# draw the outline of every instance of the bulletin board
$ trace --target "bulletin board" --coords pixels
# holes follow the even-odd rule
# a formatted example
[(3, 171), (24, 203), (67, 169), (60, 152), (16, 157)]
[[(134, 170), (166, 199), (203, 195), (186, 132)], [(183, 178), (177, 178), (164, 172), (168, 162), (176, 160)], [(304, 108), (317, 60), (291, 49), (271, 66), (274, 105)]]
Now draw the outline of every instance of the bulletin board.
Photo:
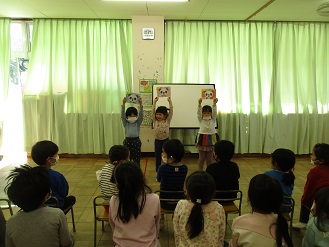
[[(152, 101), (156, 97), (158, 92), (157, 88), (162, 87), (170, 87), (170, 93), (173, 106), (173, 117), (169, 128), (199, 128), (199, 123), (197, 118), (197, 114), (198, 100), (202, 95), (202, 89), (215, 89), (215, 84), (154, 84), (152, 92)], [(169, 104), (166, 97), (159, 97), (156, 107), (161, 106), (167, 106), (169, 109)], [(207, 104), (211, 106), (213, 105), (213, 99), (206, 99), (202, 101), (202, 106)]]

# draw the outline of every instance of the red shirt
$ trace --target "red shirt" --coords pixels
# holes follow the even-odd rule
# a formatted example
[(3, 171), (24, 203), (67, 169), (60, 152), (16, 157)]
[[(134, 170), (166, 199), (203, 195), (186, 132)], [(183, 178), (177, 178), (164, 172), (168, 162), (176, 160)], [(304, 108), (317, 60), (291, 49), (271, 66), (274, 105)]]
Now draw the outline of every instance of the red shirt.
[(304, 188), (304, 192), (301, 201), (304, 205), (311, 207), (314, 200), (315, 193), (320, 189), (324, 187), (329, 187), (329, 166), (325, 165), (316, 165), (315, 167), (310, 170), (307, 176), (307, 180)]

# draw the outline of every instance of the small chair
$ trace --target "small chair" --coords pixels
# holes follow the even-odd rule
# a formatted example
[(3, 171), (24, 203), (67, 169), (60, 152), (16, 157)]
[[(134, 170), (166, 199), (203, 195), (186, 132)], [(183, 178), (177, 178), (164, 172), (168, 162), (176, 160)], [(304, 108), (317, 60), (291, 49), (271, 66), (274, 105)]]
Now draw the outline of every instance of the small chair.
[[(153, 193), (159, 194), (160, 202), (170, 202), (175, 203), (177, 204), (179, 200), (185, 199), (183, 198), (161, 198), (160, 195), (161, 193), (172, 194), (170, 195), (180, 194), (184, 194), (185, 196), (185, 191), (170, 191), (162, 190), (158, 190)], [(161, 207), (161, 214), (174, 214), (175, 209), (171, 210), (169, 209), (165, 209)]]
[(13, 215), (13, 211), (11, 201), (9, 199), (5, 198), (0, 198), (0, 202), (4, 202), (8, 205), (1, 205), (1, 209), (3, 210), (6, 209), (4, 210), (8, 209), (10, 211), (10, 215)]
[[(111, 196), (110, 196), (98, 195), (100, 196), (96, 196), (93, 201), (94, 217), (94, 247), (96, 247), (97, 233), (97, 221), (101, 221), (102, 223), (102, 231), (105, 231), (104, 222), (109, 222), (109, 213), (104, 210), (103, 206), (108, 205), (109, 205), (109, 203)], [(100, 207), (101, 207), (101, 213), (97, 212), (97, 208)]]
[(292, 237), (293, 227), (292, 228), (294, 212), (295, 205), (295, 201), (292, 197), (284, 196), (284, 199), (290, 199), (291, 203), (290, 204), (286, 203), (284, 203), (280, 206), (286, 208), (288, 212), (282, 213), (283, 217), (285, 218), (287, 222), (289, 222), (290, 237)]
[[(224, 194), (229, 194), (236, 193), (236, 197), (232, 198), (227, 198), (223, 199), (219, 198), (215, 198), (212, 200), (219, 202), (223, 207), (225, 212), (226, 220), (226, 224), (228, 220), (228, 214), (233, 213), (237, 213), (240, 217), (241, 215), (241, 210), (242, 200), (243, 194), (241, 190), (216, 190), (216, 196), (218, 192), (219, 193)], [(238, 203), (236, 206), (235, 201), (238, 201)]]
[[(74, 217), (73, 206), (71, 206), (62, 211), (66, 214), (69, 212), (67, 211), (71, 211), (72, 222), (73, 226), (73, 232), (76, 232), (75, 222)], [(45, 206), (54, 207), (59, 208), (59, 202), (57, 197), (53, 196), (52, 196), (49, 198), (54, 200), (54, 203), (45, 203)]]

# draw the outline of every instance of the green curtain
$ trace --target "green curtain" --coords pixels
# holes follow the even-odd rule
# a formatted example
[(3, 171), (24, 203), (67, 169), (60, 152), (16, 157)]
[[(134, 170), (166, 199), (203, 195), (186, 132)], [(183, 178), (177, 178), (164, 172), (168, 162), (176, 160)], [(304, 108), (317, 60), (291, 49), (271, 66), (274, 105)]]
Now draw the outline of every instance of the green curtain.
[[(299, 154), (310, 153), (314, 144), (318, 142), (329, 142), (329, 116), (328, 112), (329, 100), (327, 83), (328, 79), (329, 52), (327, 46), (329, 39), (329, 24), (323, 23), (222, 22), (208, 21), (198, 22), (166, 21), (165, 81), (169, 83), (211, 83), (216, 85), (217, 96), (219, 100), (218, 107), (221, 113), (219, 117), (219, 133), (222, 139), (230, 140), (236, 144), (236, 153), (271, 153), (278, 147), (288, 148)], [(190, 131), (188, 139), (190, 143), (194, 139), (195, 131)], [(186, 132), (176, 131), (173, 136), (186, 136)]]
[(2, 145), (3, 130), (2, 132), (3, 126), (3, 122), (5, 118), (5, 112), (8, 107), (7, 103), (7, 99), (9, 86), (10, 74), (9, 75), (10, 69), (10, 19), (0, 19), (0, 55), (1, 53), (0, 60), (0, 149)]
[(39, 19), (33, 21), (33, 29), (32, 50), (28, 73), (28, 78), (23, 100), (25, 127), (25, 148), (28, 152), (37, 140), (48, 139), (52, 140), (60, 146), (60, 153), (107, 153), (109, 148), (115, 144), (121, 144), (124, 138), (124, 134), (120, 116), (120, 110), (122, 99), (127, 91), (131, 91), (132, 85), (132, 25), (130, 20), (67, 20)]

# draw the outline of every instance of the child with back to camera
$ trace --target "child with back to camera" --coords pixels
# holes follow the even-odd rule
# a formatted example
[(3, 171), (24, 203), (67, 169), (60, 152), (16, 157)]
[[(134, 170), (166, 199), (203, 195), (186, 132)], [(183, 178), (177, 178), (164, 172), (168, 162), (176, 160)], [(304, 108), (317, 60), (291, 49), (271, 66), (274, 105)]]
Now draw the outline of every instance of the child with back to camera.
[[(274, 151), (271, 156), (271, 166), (272, 170), (266, 171), (263, 173), (270, 176), (277, 180), (280, 184), (282, 188), (284, 196), (291, 197), (293, 192), (295, 176), (293, 172), (294, 167), (296, 159), (295, 160), (295, 155), (291, 150), (287, 149), (279, 148)], [(286, 198), (283, 200), (283, 204), (291, 204), (290, 199)], [(284, 213), (291, 210), (281, 206), (281, 212)]]
[(306, 226), (309, 219), (310, 210), (314, 200), (314, 196), (317, 191), (321, 188), (325, 187), (329, 187), (329, 145), (325, 143), (317, 143), (313, 148), (311, 156), (311, 163), (315, 165), (314, 167), (310, 169), (309, 173), (307, 175), (307, 179), (304, 187), (304, 191), (301, 200), (301, 206), (300, 213), (299, 222), (293, 224), (293, 227), (299, 229), (306, 229)]
[(316, 217), (311, 218), (308, 223), (305, 235), (303, 239), (302, 246), (305, 247), (315, 246), (320, 247), (327, 247), (329, 242), (329, 187), (325, 187), (317, 191), (315, 195), (315, 199), (313, 204), (312, 211)]
[(142, 143), (139, 137), (140, 131), (140, 127), (142, 123), (143, 119), (143, 110), (142, 99), (143, 98), (139, 97), (139, 102), (140, 106), (139, 115), (137, 109), (134, 107), (128, 107), (126, 111), (125, 109), (126, 99), (124, 96), (121, 111), (121, 117), (122, 121), (125, 131), (125, 138), (123, 144), (123, 145), (129, 149), (130, 153), (130, 160), (132, 160), (138, 164), (139, 166), (140, 164), (141, 148)]
[(218, 100), (217, 98), (213, 99), (213, 107), (209, 106), (210, 105), (205, 105), (201, 108), (202, 98), (198, 99), (197, 117), (200, 124), (200, 128), (196, 137), (196, 146), (199, 151), (199, 161), (198, 159), (199, 170), (203, 170), (203, 166), (205, 161), (209, 166), (213, 161), (213, 156), (214, 144), (219, 140), (219, 136), (216, 130), (217, 116), (217, 108), (216, 103), (217, 105)]
[[(186, 165), (181, 163), (181, 161), (184, 155), (184, 148), (182, 143), (177, 139), (173, 139), (165, 141), (163, 147), (162, 157), (164, 164), (160, 165), (158, 171), (157, 179), (160, 183), (160, 190), (171, 191), (184, 191), (184, 182), (188, 171), (188, 167)], [(178, 194), (166, 193), (164, 192), (160, 194), (160, 198), (185, 198), (185, 195), (177, 193)], [(170, 210), (174, 210), (176, 206), (176, 203), (166, 202), (161, 202), (161, 207)]]
[[(216, 184), (216, 190), (239, 190), (239, 182), (240, 174), (238, 165), (234, 162), (231, 161), (234, 154), (234, 149), (235, 147), (233, 143), (227, 140), (221, 140), (215, 143), (214, 150), (214, 157), (217, 162), (210, 165), (206, 168), (206, 172), (210, 174), (213, 177)], [(223, 199), (226, 198), (236, 198), (237, 193), (216, 193), (215, 198)]]
[[(64, 176), (59, 172), (52, 169), (52, 167), (58, 163), (59, 157), (58, 153), (59, 149), (57, 145), (53, 141), (43, 140), (45, 141), (40, 141), (34, 144), (31, 151), (31, 156), (34, 162), (38, 165), (47, 168), (50, 177), (51, 185), (52, 195), (58, 199), (59, 205), (66, 215), (69, 210), (76, 202), (76, 198), (73, 196), (68, 196), (69, 188), (68, 182)], [(47, 203), (49, 204), (53, 204), (55, 203), (54, 199), (50, 199)]]
[(169, 130), (170, 124), (173, 114), (173, 107), (172, 102), (170, 97), (167, 98), (167, 99), (169, 103), (169, 109), (165, 106), (160, 106), (155, 109), (157, 103), (159, 99), (157, 96), (154, 100), (154, 103), (152, 109), (152, 119), (154, 124), (155, 140), (154, 146), (155, 146), (156, 168), (156, 173), (158, 170), (158, 168), (161, 164), (161, 159), (162, 149), (164, 142), (168, 140), (169, 136)]
[(159, 196), (151, 192), (151, 189), (146, 185), (144, 176), (139, 166), (135, 163), (131, 161), (125, 161), (116, 167), (114, 174), (115, 180), (119, 191), (118, 196), (115, 195), (110, 198), (110, 216), (109, 221), (112, 229), (115, 246), (124, 246), (143, 247), (148, 246), (153, 247), (160, 246), (159, 238), (160, 205)]
[[(114, 171), (115, 167), (121, 163), (121, 162), (129, 159), (129, 151), (127, 147), (120, 145), (115, 145), (110, 148), (109, 153), (109, 161), (103, 168), (100, 175), (99, 185), (101, 190), (102, 195), (110, 196), (118, 194), (118, 190), (116, 184), (114, 180)], [(109, 205), (104, 205), (105, 212), (109, 213)]]
[(49, 174), (46, 168), (42, 167), (36, 167), (32, 168), (27, 165), (23, 165), (12, 170), (8, 177), (8, 183), (5, 189), (9, 199), (16, 205), (22, 209), (7, 220), (6, 237), (6, 247), (34, 247), (38, 246), (57, 247), (69, 247), (74, 246), (74, 241), (69, 231), (65, 215), (61, 209), (43, 206), (51, 195), (50, 180)]
[(292, 247), (293, 245), (288, 230), (288, 225), (284, 217), (280, 212), (280, 207), (282, 203), (283, 195), (281, 186), (277, 180), (265, 174), (258, 174), (251, 179), (248, 190), (248, 200), (252, 209), (252, 213), (239, 216), (233, 220), (232, 227), (232, 237), (229, 247), (245, 247), (249, 246), (256, 247), (272, 246), (281, 247), (285, 246)]
[(176, 207), (173, 219), (175, 242), (176, 246), (185, 247), (194, 246), (215, 247), (224, 245), (225, 230), (226, 224), (224, 208), (217, 201), (212, 201), (216, 188), (215, 183), (211, 175), (203, 171), (196, 171), (187, 177), (185, 184), (187, 200), (180, 200)]

